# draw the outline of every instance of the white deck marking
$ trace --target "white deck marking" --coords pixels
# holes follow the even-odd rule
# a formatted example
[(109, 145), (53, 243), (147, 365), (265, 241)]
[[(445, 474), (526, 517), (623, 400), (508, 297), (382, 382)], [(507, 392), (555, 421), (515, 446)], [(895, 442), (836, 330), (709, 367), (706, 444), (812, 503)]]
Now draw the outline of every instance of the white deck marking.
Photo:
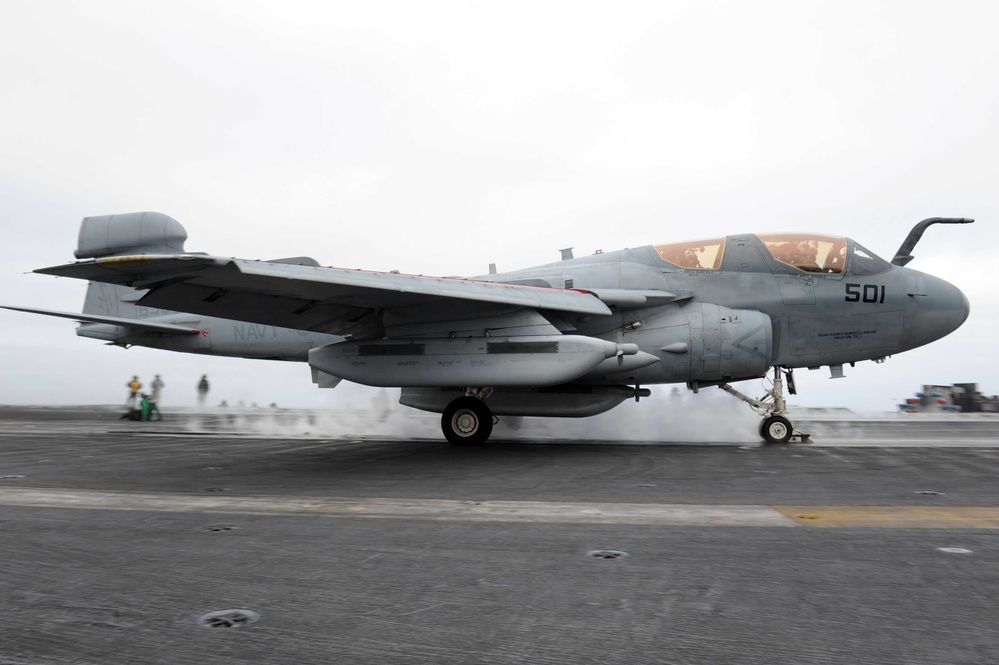
[(0, 488), (0, 505), (7, 506), (160, 512), (379, 518), (394, 518), (451, 521), (496, 522), (578, 523), (691, 526), (797, 527), (796, 521), (767, 506), (755, 505), (702, 505), (623, 503), (588, 503), (521, 501), (470, 501), (439, 499), (351, 498), (266, 496), (203, 496), (182, 494), (123, 492), (30, 488)]

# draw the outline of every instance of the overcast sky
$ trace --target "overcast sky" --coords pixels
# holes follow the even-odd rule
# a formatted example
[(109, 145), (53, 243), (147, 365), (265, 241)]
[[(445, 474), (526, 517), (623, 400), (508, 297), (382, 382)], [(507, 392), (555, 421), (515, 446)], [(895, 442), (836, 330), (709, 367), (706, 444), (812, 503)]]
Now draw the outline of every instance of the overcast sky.
[[(999, 166), (999, 11), (989, 2), (329, 2), (150, 2), (5, 0), (0, 6), (0, 224), (5, 252), (0, 273), (1, 303), (79, 311), (86, 284), (25, 273), (72, 260), (80, 221), (85, 216), (149, 210), (166, 213), (187, 226), (187, 249), (254, 259), (311, 254), (325, 265), (443, 275), (482, 274), (493, 261), (503, 271), (558, 260), (558, 248), (574, 246), (577, 254), (732, 233), (796, 230), (845, 234), (889, 259), (914, 223), (930, 216), (974, 216), (972, 226), (930, 228), (910, 266), (943, 277), (962, 288), (973, 305), (968, 323), (944, 340), (875, 365), (846, 368), (847, 379), (829, 381), (828, 370), (799, 372), (797, 404), (885, 410), (926, 383), (978, 382), (988, 394), (999, 392), (996, 276)], [(369, 390), (317, 391), (305, 365), (197, 357), (145, 349), (124, 350), (74, 336), (74, 322), (0, 310), (0, 404), (121, 403), (129, 377), (164, 375), (164, 406), (193, 403), (199, 374), (209, 373), (214, 399), (320, 407)]]

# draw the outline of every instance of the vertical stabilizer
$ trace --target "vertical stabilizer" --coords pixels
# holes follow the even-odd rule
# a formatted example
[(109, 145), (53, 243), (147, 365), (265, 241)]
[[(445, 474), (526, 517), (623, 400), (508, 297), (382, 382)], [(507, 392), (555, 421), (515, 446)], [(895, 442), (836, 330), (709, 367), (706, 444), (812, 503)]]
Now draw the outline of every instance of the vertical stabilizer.
[(129, 319), (143, 318), (138, 315), (138, 307), (134, 304), (148, 291), (134, 289), (129, 287), (96, 282), (89, 282), (83, 307), (83, 313)]

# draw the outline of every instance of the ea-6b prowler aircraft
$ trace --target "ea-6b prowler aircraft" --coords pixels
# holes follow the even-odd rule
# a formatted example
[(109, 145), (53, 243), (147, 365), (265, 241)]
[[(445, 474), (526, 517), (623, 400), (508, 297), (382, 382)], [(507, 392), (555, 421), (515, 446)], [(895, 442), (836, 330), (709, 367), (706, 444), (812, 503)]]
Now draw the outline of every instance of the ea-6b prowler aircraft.
[[(806, 233), (748, 234), (642, 247), (575, 258), (565, 249), (561, 261), (525, 270), (461, 279), (323, 267), (308, 257), (264, 261), (238, 259), (185, 251), (186, 230), (175, 220), (160, 213), (147, 212), (84, 218), (75, 255), (79, 261), (34, 272), (91, 280), (82, 314), (17, 307), (13, 309), (78, 320), (78, 334), (122, 346), (139, 345), (175, 351), (308, 362), (319, 387), (334, 387), (342, 379), (372, 386), (401, 387), (401, 404), (442, 414), (443, 435), (454, 444), (478, 444), (489, 438), (496, 416), (585, 417), (650, 394), (643, 384), (685, 383), (693, 391), (714, 385), (751, 404), (763, 417), (759, 433), (768, 442), (787, 442), (795, 433), (786, 413), (785, 390), (794, 395), (793, 369), (829, 367), (833, 378), (843, 376), (843, 364), (884, 358), (935, 341), (957, 329), (967, 318), (970, 304), (960, 290), (943, 280), (905, 267), (925, 228), (934, 223), (967, 223), (974, 220), (930, 218), (916, 225), (889, 263), (847, 237)], [(762, 398), (750, 398), (729, 385), (771, 375), (773, 384)]]

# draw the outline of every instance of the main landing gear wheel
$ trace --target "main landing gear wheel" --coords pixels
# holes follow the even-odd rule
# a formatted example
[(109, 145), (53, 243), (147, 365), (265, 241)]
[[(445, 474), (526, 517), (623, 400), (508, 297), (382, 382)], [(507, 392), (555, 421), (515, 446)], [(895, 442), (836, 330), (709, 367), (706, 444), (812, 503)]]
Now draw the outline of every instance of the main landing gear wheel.
[(791, 438), (793, 431), (790, 421), (782, 416), (773, 415), (764, 419), (760, 428), (760, 434), (768, 443), (787, 443)]
[(483, 401), (474, 397), (465, 396), (453, 400), (443, 411), (441, 423), (443, 432), (448, 441), (455, 445), (478, 445), (486, 441), (492, 432), (493, 422), (491, 411)]

